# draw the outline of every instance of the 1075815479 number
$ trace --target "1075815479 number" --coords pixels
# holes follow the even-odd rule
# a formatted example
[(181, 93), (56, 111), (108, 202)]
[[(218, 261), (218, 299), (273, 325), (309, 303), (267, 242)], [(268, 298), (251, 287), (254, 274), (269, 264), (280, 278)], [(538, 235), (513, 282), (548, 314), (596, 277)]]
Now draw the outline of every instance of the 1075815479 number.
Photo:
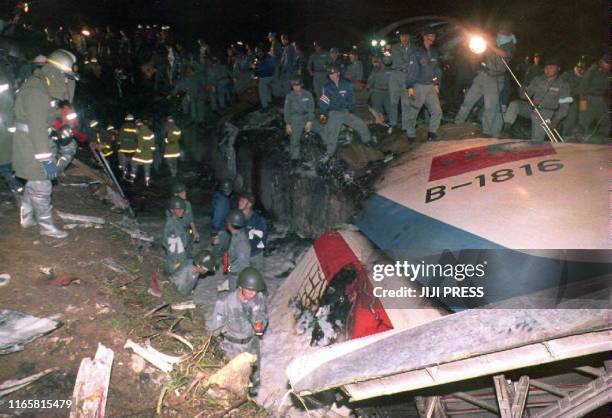
[(493, 183), (500, 183), (508, 181), (520, 174), (527, 176), (533, 176), (537, 172), (546, 173), (560, 170), (565, 166), (557, 159), (550, 159), (541, 161), (534, 165), (530, 164), (521, 165), (518, 169), (511, 169), (507, 168), (496, 170), (489, 175), (483, 174), (475, 176), (473, 181), (452, 185), (439, 185), (426, 189), (425, 200), (426, 204), (442, 199), (451, 191), (465, 187), (476, 185), (481, 188)]

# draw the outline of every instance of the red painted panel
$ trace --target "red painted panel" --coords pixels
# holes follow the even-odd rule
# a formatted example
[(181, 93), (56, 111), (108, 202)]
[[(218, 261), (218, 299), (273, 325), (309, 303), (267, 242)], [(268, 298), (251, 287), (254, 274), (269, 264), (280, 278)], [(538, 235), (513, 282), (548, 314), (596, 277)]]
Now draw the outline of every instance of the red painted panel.
[(548, 155), (557, 154), (551, 143), (536, 143), (525, 141), (519, 142), (503, 143), (471, 148), (437, 156), (432, 159), (430, 170), (429, 181), (439, 180), (477, 170), (519, 160)]

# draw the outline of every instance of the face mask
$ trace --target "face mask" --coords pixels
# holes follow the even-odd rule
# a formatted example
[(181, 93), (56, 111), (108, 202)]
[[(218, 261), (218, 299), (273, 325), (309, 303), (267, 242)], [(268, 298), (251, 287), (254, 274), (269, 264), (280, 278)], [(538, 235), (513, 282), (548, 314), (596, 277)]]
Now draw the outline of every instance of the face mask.
[(497, 46), (501, 46), (511, 42), (515, 44), (518, 43), (514, 34), (509, 35), (497, 34), (496, 41)]

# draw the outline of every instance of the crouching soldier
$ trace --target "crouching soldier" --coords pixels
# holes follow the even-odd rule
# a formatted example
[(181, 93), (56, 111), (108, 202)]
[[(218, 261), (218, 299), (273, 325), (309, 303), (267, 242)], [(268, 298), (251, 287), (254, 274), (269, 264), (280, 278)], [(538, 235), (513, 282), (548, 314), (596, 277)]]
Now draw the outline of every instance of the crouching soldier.
[(183, 294), (189, 294), (194, 288), (197, 283), (198, 277), (200, 273), (204, 273), (209, 270), (202, 266), (194, 265), (192, 254), (191, 242), (184, 219), (186, 207), (185, 201), (179, 197), (175, 196), (170, 199), (169, 203), (166, 223), (164, 229), (162, 245), (166, 254), (166, 270), (170, 279), (176, 286), (179, 292)]
[(267, 309), (264, 295), (265, 283), (262, 275), (256, 268), (248, 267), (241, 272), (239, 276), (236, 290), (230, 293), (223, 299), (216, 302), (212, 316), (207, 318), (206, 325), (208, 330), (214, 335), (220, 336), (222, 340), (221, 345), (227, 357), (231, 359), (243, 352), (248, 352), (257, 356), (251, 379), (252, 384), (251, 395), (255, 396), (259, 384), (260, 368), (260, 338), (263, 334), (268, 324)]

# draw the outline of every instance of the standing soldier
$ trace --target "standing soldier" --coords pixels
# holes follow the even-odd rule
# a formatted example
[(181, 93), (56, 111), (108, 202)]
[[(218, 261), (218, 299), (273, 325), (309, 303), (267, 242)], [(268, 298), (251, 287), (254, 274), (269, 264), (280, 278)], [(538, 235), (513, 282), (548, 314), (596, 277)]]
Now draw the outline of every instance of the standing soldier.
[(568, 115), (562, 122), (562, 136), (570, 136), (578, 133), (578, 120), (579, 110), (580, 92), (579, 90), (582, 79), (583, 80), (587, 64), (580, 59), (572, 69), (565, 72), (561, 75), (561, 78), (568, 83), (573, 100), (569, 107)]
[(264, 250), (268, 235), (268, 229), (266, 219), (262, 216), (260, 212), (254, 209), (255, 201), (254, 195), (248, 193), (242, 195), (238, 202), (238, 209), (242, 211), (246, 221), (247, 234), (251, 245), (251, 250), (250, 265), (260, 271), (264, 271)]
[(391, 70), (387, 69), (381, 59), (375, 58), (373, 62), (374, 67), (368, 78), (367, 85), (370, 95), (370, 103), (373, 109), (382, 117), (386, 116), (388, 118), (390, 114), (390, 104), (389, 89), (388, 89)]
[(138, 145), (136, 151), (132, 160), (135, 166), (132, 175), (132, 181), (137, 177), (139, 166), (143, 166), (144, 171), (145, 185), (147, 188), (150, 184), (151, 170), (151, 166), (153, 162), (153, 155), (156, 148), (155, 141), (155, 135), (143, 121), (139, 120), (136, 123), (137, 129)]
[(442, 111), (439, 99), (439, 86), (442, 73), (440, 67), (438, 51), (433, 46), (437, 37), (433, 30), (424, 31), (423, 38), (423, 47), (416, 50), (409, 62), (406, 73), (407, 77), (407, 94), (410, 101), (410, 105), (408, 109), (408, 116), (407, 135), (409, 140), (414, 140), (416, 136), (416, 123), (418, 115), (424, 104), (426, 106), (430, 114), (428, 133), (428, 140), (437, 140), (437, 131), (439, 127), (442, 116)]
[(261, 106), (261, 107), (266, 110), (272, 100), (272, 84), (274, 80), (275, 66), (274, 60), (271, 56), (264, 54), (263, 49), (259, 46), (256, 50), (256, 59), (254, 65), (254, 74), (258, 79), (258, 94)]
[(49, 121), (55, 118), (57, 111), (54, 105), (58, 100), (73, 100), (74, 81), (78, 77), (73, 70), (76, 59), (72, 53), (61, 49), (53, 52), (48, 58), (48, 62), (39, 70), (35, 70), (32, 76), (26, 81), (17, 94), (15, 104), (16, 131), (14, 136), (13, 157), (13, 165), (16, 176), (27, 180), (21, 206), (21, 226), (26, 227), (33, 226), (38, 223), (42, 235), (58, 238), (65, 238), (68, 234), (55, 226), (53, 221), (51, 200), (52, 186), (51, 181), (57, 177), (57, 169), (49, 138)]
[(409, 105), (406, 86), (406, 70), (409, 63), (409, 59), (413, 53), (413, 49), (410, 43), (410, 34), (405, 30), (400, 31), (400, 42), (392, 45), (390, 53), (386, 52), (383, 56), (384, 63), (391, 66), (391, 72), (389, 82), (390, 105), (389, 124), (389, 134), (398, 126), (398, 106), (401, 102), (401, 126), (403, 130), (408, 130), (408, 109)]
[(499, 28), (495, 43), (487, 42), (488, 51), (484, 55), (481, 67), (473, 81), (455, 118), (455, 123), (464, 123), (473, 107), (483, 96), (484, 100), (484, 112), (482, 118), (482, 128), (483, 134), (493, 137), (499, 137), (504, 122), (501, 111), (500, 96), (503, 87), (506, 70), (503, 60), (509, 62), (515, 49), (516, 40), (507, 23), (501, 23)]
[(119, 169), (122, 173), (123, 178), (129, 180), (133, 177), (135, 177), (134, 170), (132, 166), (132, 158), (138, 146), (138, 139), (136, 126), (134, 122), (134, 116), (131, 114), (127, 114), (124, 119), (124, 122), (120, 130), (120, 138), (119, 136), (120, 146), (118, 152), (118, 159)]
[(164, 140), (165, 145), (164, 150), (164, 158), (169, 168), (172, 177), (176, 177), (178, 170), (178, 159), (181, 154), (180, 139), (181, 141), (182, 131), (177, 126), (172, 116), (168, 116), (165, 128), (166, 136)]
[(349, 53), (349, 63), (346, 69), (345, 78), (350, 81), (354, 83), (355, 87), (361, 87), (363, 84), (364, 74), (363, 65), (359, 58), (356, 50), (352, 49)]
[(330, 48), (328, 59), (326, 65), (326, 71), (330, 68), (334, 67), (338, 68), (340, 76), (344, 78), (346, 68), (340, 57), (339, 52), (339, 48), (335, 47)]
[(346, 80), (340, 78), (340, 68), (333, 66), (328, 68), (329, 80), (325, 85), (321, 96), (319, 100), (320, 109), (322, 113), (320, 117), (321, 123), (326, 125), (323, 134), (327, 157), (332, 157), (336, 152), (338, 136), (342, 125), (345, 124), (357, 131), (363, 143), (368, 143), (372, 139), (368, 128), (364, 121), (354, 114), (355, 108), (355, 101), (351, 83)]
[(11, 163), (13, 142), (13, 134), (15, 130), (14, 117), (14, 105), (12, 93), (9, 82), (2, 70), (0, 70), (0, 174), (5, 180), (10, 189), (13, 194), (18, 205), (20, 204), (21, 195), (23, 192), (23, 184), (15, 176)]
[[(558, 76), (559, 68), (559, 62), (554, 58), (548, 58), (544, 67), (544, 75), (534, 78), (530, 84), (525, 89), (520, 92), (521, 96), (528, 94), (551, 129), (556, 129), (559, 124), (566, 116), (568, 112), (569, 105), (572, 101), (569, 85)], [(531, 118), (531, 140), (539, 142), (543, 142), (546, 137), (546, 133), (542, 127), (542, 122), (535, 112), (531, 108), (527, 101), (519, 100), (514, 100), (510, 104), (504, 116), (504, 131), (506, 134), (519, 116)]]
[(591, 66), (587, 71), (580, 85), (581, 101), (583, 103), (579, 118), (580, 126), (584, 134), (588, 134), (592, 123), (596, 122), (594, 133), (600, 135), (604, 141), (608, 141), (610, 126), (610, 120), (608, 103), (609, 97), (609, 86), (608, 82), (610, 71), (610, 53), (605, 53), (599, 61)]
[(226, 283), (222, 284), (219, 290), (235, 290), (238, 276), (242, 271), (250, 265), (251, 247), (246, 231), (246, 221), (243, 213), (239, 210), (232, 210), (227, 216), (225, 222), (226, 229), (223, 233), (219, 235), (221, 247), (227, 252), (227, 257), (224, 256), (224, 265), (223, 271), (228, 274), (228, 279)]
[(290, 137), (290, 157), (292, 161), (296, 161), (299, 157), (300, 151), (300, 141), (302, 132), (309, 132), (312, 128), (312, 123), (314, 119), (314, 100), (311, 93), (303, 88), (301, 80), (296, 77), (291, 81), (292, 91), (286, 95), (284, 107), (284, 120), (286, 124), (286, 132)]
[(308, 72), (313, 77), (313, 87), (316, 98), (318, 99), (321, 94), (323, 86), (326, 83), (327, 79), (326, 65), (329, 59), (328, 54), (323, 52), (318, 42), (313, 42), (314, 51), (309, 58), (307, 65)]
[(216, 302), (214, 310), (211, 316), (207, 318), (206, 325), (207, 330), (213, 334), (222, 338), (221, 346), (228, 358), (232, 359), (239, 354), (245, 352), (255, 354), (257, 358), (251, 378), (252, 387), (250, 391), (251, 396), (255, 396), (259, 385), (260, 367), (260, 338), (264, 333), (268, 323), (267, 311), (265, 297), (262, 293), (265, 289), (265, 283), (262, 275), (257, 269), (249, 267), (240, 274), (238, 280), (238, 288), (223, 299)]
[(293, 78), (295, 71), (295, 51), (293, 45), (289, 41), (289, 37), (285, 34), (281, 34), (282, 53), (281, 57), (280, 66), (280, 85), (282, 89), (282, 94), (287, 94), (291, 89), (291, 79)]
[(166, 254), (165, 267), (171, 281), (176, 285), (179, 292), (183, 294), (188, 294), (193, 290), (196, 285), (199, 274), (207, 271), (201, 267), (194, 265), (192, 255), (191, 240), (189, 239), (184, 218), (186, 206), (184, 200), (179, 197), (173, 196), (169, 201), (168, 211), (164, 228), (162, 245)]
[(189, 235), (193, 238), (193, 242), (200, 243), (200, 236), (197, 229), (195, 222), (192, 206), (189, 200), (187, 200), (187, 189), (184, 183), (177, 183), (172, 186), (172, 195), (178, 197), (185, 201), (185, 212), (183, 218), (184, 222), (189, 229)]

